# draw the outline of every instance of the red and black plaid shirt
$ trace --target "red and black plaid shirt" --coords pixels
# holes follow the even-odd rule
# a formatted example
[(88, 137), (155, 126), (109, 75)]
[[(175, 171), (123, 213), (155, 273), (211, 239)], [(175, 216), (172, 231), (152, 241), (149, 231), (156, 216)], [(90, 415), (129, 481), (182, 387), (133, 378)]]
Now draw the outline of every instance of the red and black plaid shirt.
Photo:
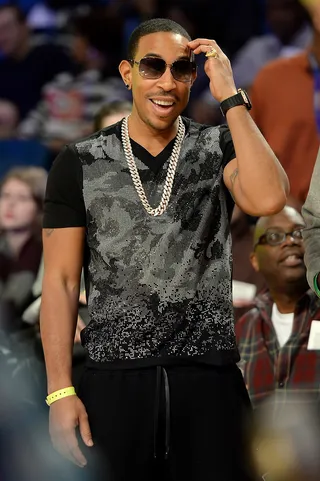
[(297, 304), (295, 312), (291, 336), (285, 345), (280, 348), (275, 330), (271, 319), (271, 315), (273, 302), (268, 292), (263, 293), (256, 298), (254, 307), (240, 319), (235, 325), (238, 346), (241, 357), (240, 364), (253, 406), (257, 408), (258, 404), (272, 394), (284, 401), (290, 396), (295, 397), (303, 394), (309, 398), (316, 399), (320, 398), (320, 350), (307, 350), (308, 339), (312, 320), (320, 320), (320, 300), (312, 291), (308, 291)]

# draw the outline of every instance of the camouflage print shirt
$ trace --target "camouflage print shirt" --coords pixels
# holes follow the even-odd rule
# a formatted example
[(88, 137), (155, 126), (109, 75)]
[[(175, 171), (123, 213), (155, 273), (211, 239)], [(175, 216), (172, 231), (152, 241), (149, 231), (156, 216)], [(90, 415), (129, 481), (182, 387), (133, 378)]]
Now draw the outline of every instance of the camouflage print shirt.
[[(233, 206), (233, 201), (223, 182), (223, 168), (235, 155), (230, 132), (227, 126), (214, 127), (197, 124), (183, 117), (186, 129), (168, 208), (162, 216), (152, 217), (146, 212), (133, 185), (121, 142), (121, 122), (65, 147), (55, 161), (49, 175), (45, 205), (44, 228), (86, 227), (86, 243), (84, 265), (90, 322), (82, 333), (82, 341), (91, 361), (108, 362), (110, 367), (195, 362), (222, 365), (238, 361), (238, 353), (235, 342), (231, 288), (232, 266), (231, 243), (229, 224)], [(174, 140), (158, 156), (153, 157), (141, 146), (132, 141), (134, 157), (149, 203), (153, 206), (159, 205)]]

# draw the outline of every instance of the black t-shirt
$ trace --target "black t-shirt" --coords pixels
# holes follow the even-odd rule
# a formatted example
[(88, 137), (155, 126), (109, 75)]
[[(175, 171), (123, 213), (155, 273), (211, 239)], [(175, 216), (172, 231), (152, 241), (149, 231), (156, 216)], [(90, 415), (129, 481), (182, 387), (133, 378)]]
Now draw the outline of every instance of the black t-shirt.
[[(231, 284), (232, 262), (229, 223), (234, 203), (223, 182), (223, 168), (236, 156), (228, 126), (214, 127), (200, 125), (184, 117), (186, 133), (180, 154), (169, 204), (165, 213), (157, 217), (150, 216), (145, 210), (134, 187), (121, 143), (121, 122), (67, 147), (58, 155), (49, 175), (45, 205), (44, 228), (86, 227), (86, 244), (84, 264), (90, 320), (82, 335), (83, 344), (93, 361), (107, 362), (109, 366), (142, 365), (187, 361), (220, 364), (232, 363), (238, 360), (234, 334)], [(132, 149), (143, 186), (150, 204), (154, 206), (159, 204), (174, 140), (158, 156), (153, 157), (141, 146), (132, 141)]]

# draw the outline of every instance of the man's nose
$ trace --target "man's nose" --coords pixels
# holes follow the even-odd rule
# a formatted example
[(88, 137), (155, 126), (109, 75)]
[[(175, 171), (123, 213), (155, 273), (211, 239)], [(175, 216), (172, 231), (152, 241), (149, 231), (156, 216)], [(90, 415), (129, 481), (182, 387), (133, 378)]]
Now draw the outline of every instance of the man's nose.
[(171, 67), (167, 65), (165, 71), (158, 81), (158, 85), (165, 91), (169, 91), (173, 90), (176, 86), (176, 81), (173, 76), (171, 71)]
[(286, 238), (284, 242), (285, 245), (299, 244), (299, 241), (295, 238), (294, 238), (292, 233), (286, 233)]

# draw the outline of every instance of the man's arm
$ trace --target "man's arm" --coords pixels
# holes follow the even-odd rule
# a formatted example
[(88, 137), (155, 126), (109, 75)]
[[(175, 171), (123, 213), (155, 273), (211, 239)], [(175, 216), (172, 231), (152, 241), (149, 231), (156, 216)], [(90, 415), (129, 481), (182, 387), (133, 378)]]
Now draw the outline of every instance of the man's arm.
[[(224, 180), (225, 184), (232, 194), (237, 205), (245, 212), (251, 215), (258, 216), (270, 215), (278, 212), (285, 206), (289, 189), (289, 183), (286, 175), (281, 165), (251, 117), (245, 106), (238, 106), (230, 109), (227, 113), (227, 119), (234, 144), (236, 154), (236, 158), (229, 162), (224, 169)], [(214, 40), (202, 39), (197, 39), (187, 43), (194, 54), (208, 54), (212, 49), (218, 55), (208, 58), (205, 64), (205, 69), (210, 81), (210, 90), (212, 95), (219, 103), (236, 94), (237, 92), (229, 59), (225, 55)]]
[(80, 278), (83, 260), (84, 228), (64, 228), (60, 229), (43, 229), (44, 272), (40, 321), (41, 334), (45, 357), (48, 381), (48, 393), (53, 392), (71, 385), (72, 354), (78, 311), (78, 304), (80, 284)]
[(255, 216), (262, 216), (274, 214), (279, 211), (285, 206), (289, 189), (289, 183), (286, 175), (281, 165), (251, 117), (245, 106), (238, 106), (230, 109), (227, 113), (227, 119), (234, 145), (236, 154), (236, 158), (230, 161), (224, 169), (224, 180), (225, 184), (231, 193), (237, 205), (246, 213)]
[(302, 209), (302, 213), (306, 226), (303, 235), (305, 247), (305, 262), (307, 269), (307, 278), (310, 286), (320, 297), (320, 287), (319, 283), (320, 279), (317, 279), (320, 268), (320, 194), (319, 190), (320, 182), (320, 150), (319, 150), (314, 169), (307, 198)]
[[(45, 358), (48, 382), (48, 394), (72, 386), (72, 355), (78, 311), (81, 268), (82, 270), (85, 227), (71, 227), (73, 228), (44, 229), (43, 234), (44, 262), (44, 272), (40, 321), (41, 335)], [(50, 433), (55, 448), (62, 454), (80, 466), (84, 466), (86, 461), (79, 448), (74, 429), (79, 426), (82, 439), (88, 446), (92, 445), (90, 430), (85, 409), (80, 400), (75, 395), (58, 400), (50, 406)]]

